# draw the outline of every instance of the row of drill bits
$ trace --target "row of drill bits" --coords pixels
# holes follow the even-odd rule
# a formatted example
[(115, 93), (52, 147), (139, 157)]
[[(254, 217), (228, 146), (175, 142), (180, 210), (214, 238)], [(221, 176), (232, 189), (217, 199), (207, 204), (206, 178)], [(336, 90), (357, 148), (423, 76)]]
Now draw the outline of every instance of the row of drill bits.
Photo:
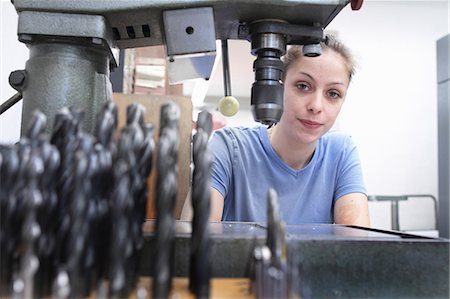
[(109, 281), (108, 297), (125, 297), (133, 287), (138, 276), (139, 255), (142, 248), (142, 224), (145, 220), (147, 196), (147, 178), (150, 173), (154, 146), (152, 125), (143, 123), (143, 107), (134, 103), (127, 108), (127, 123), (116, 142), (114, 138), (117, 126), (117, 108), (113, 103), (107, 102), (98, 116), (94, 135), (86, 134), (81, 127), (83, 112), (73, 108), (60, 111), (56, 116), (52, 134), (45, 133), (46, 118), (41, 112), (36, 112), (26, 133), (16, 145), (0, 145), (0, 167), (2, 184), (0, 190), (1, 217), (0, 234), (1, 269), (0, 286), (1, 295), (11, 295), (15, 298), (45, 297), (51, 294), (56, 298), (77, 298), (86, 297), (104, 281)]
[[(178, 137), (179, 109), (175, 104), (168, 104), (162, 108), (160, 117), (161, 121), (159, 140), (157, 167), (157, 187), (156, 211), (157, 215), (155, 227), (155, 239), (156, 247), (154, 259), (153, 292), (153, 298), (168, 298), (172, 288), (172, 264), (174, 256), (175, 228), (174, 211), (175, 207), (177, 184), (177, 166), (179, 141)], [(209, 112), (203, 111), (199, 115), (197, 123), (197, 130), (193, 138), (193, 161), (194, 167), (192, 189), (192, 202), (194, 214), (192, 224), (190, 271), (189, 289), (199, 298), (209, 298), (210, 265), (209, 254), (209, 228), (208, 224), (210, 211), (210, 184), (211, 156), (208, 149), (208, 142), (212, 129), (212, 117)]]
[[(127, 107), (126, 126), (117, 134), (117, 107), (111, 102), (107, 102), (99, 113), (93, 136), (82, 131), (83, 112), (73, 108), (65, 108), (56, 115), (52, 135), (45, 133), (46, 117), (37, 111), (25, 136), (15, 145), (0, 145), (0, 167), (2, 184), (0, 190), (1, 218), (0, 233), (1, 243), (1, 266), (0, 294), (20, 298), (45, 297), (51, 295), (56, 298), (84, 298), (95, 292), (98, 298), (119, 298), (128, 297), (138, 281), (140, 255), (143, 247), (142, 224), (145, 220), (147, 200), (147, 179), (152, 169), (152, 159), (155, 148), (153, 126), (144, 122), (144, 109), (141, 105), (133, 104)], [(170, 102), (161, 106), (159, 138), (157, 153), (156, 209), (157, 213), (155, 236), (156, 244), (154, 260), (153, 298), (167, 298), (171, 290), (172, 266), (174, 252), (175, 226), (174, 210), (176, 201), (180, 111), (176, 104)], [(208, 229), (211, 156), (208, 150), (208, 140), (212, 130), (211, 114), (205, 111), (199, 115), (196, 135), (193, 139), (193, 159), (194, 165), (192, 199), (194, 213), (191, 252), (190, 289), (199, 298), (209, 298), (209, 233)]]

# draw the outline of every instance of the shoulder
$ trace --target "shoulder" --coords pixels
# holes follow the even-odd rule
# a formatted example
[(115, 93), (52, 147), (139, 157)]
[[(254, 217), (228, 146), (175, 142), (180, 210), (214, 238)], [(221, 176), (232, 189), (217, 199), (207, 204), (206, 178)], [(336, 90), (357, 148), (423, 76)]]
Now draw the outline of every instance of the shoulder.
[(321, 137), (319, 143), (324, 147), (331, 150), (338, 151), (342, 151), (348, 149), (354, 148), (355, 146), (354, 140), (352, 138), (350, 134), (340, 131), (330, 131)]
[(340, 131), (330, 131), (321, 137), (318, 144), (320, 153), (324, 157), (328, 157), (334, 160), (339, 159), (345, 159), (350, 156), (357, 152), (356, 144), (350, 134)]

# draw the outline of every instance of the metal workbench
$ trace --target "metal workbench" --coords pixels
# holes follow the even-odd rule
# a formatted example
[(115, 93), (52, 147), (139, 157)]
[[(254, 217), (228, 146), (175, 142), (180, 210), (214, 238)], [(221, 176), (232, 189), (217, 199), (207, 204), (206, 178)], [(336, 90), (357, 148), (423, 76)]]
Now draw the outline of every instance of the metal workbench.
[[(411, 235), (393, 231), (386, 231), (339, 225), (316, 224), (318, 225), (288, 225), (286, 229), (287, 255), (296, 257), (300, 273), (299, 285), (305, 297), (320, 298), (449, 298), (449, 240)], [(210, 224), (211, 237), (212, 277), (248, 277), (251, 250), (256, 243), (261, 244), (265, 242), (266, 234), (266, 225), (255, 223), (222, 222)], [(188, 276), (189, 252), (191, 229), (190, 222), (178, 221), (176, 226), (175, 259), (173, 272), (175, 276)], [(144, 226), (145, 242), (141, 266), (141, 275), (152, 276), (153, 238), (153, 222), (149, 221)]]

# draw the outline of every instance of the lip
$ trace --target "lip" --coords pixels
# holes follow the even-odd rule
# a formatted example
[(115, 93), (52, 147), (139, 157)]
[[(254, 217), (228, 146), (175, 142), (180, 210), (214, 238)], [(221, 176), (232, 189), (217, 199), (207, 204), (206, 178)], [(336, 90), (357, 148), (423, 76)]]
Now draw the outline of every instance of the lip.
[(304, 126), (311, 129), (316, 129), (322, 126), (322, 124), (314, 121), (302, 119), (300, 119), (300, 121), (302, 124)]

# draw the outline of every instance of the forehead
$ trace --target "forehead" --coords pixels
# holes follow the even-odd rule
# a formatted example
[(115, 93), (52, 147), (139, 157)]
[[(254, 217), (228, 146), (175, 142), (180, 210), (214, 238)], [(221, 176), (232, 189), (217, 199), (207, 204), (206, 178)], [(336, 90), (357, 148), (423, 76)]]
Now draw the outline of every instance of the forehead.
[(347, 64), (346, 60), (338, 53), (332, 50), (325, 48), (320, 56), (316, 57), (312, 57), (300, 56), (288, 67), (287, 71), (286, 76), (293, 75), (298, 73), (307, 72), (311, 75), (323, 78), (330, 77), (336, 80), (348, 82), (348, 79), (350, 75), (350, 71)]

